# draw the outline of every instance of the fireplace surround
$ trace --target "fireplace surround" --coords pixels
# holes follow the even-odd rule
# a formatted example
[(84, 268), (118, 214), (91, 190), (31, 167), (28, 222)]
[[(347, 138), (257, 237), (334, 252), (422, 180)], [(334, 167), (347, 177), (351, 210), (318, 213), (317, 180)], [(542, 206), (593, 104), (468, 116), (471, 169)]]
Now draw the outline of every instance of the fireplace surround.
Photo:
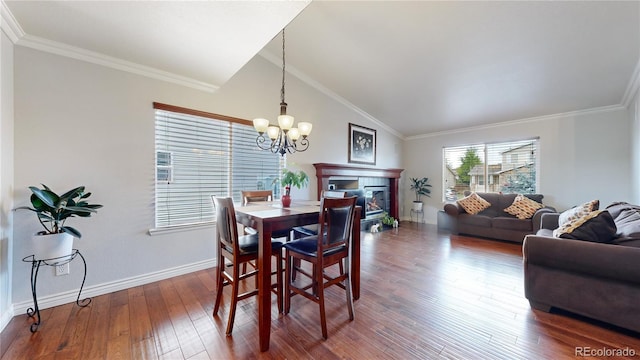
[[(315, 163), (317, 182), (317, 193), (318, 201), (323, 190), (328, 190), (330, 183), (334, 184), (333, 189), (336, 189), (335, 184), (341, 184), (337, 187), (343, 187), (354, 190), (361, 190), (366, 199), (367, 188), (372, 188), (372, 190), (379, 191), (384, 187), (386, 198), (384, 200), (387, 205), (388, 209), (385, 209), (389, 215), (397, 219), (399, 218), (399, 183), (401, 174), (404, 169), (388, 168), (377, 168), (325, 163)], [(364, 205), (364, 210), (366, 210), (366, 201)], [(378, 197), (376, 201), (382, 201)]]

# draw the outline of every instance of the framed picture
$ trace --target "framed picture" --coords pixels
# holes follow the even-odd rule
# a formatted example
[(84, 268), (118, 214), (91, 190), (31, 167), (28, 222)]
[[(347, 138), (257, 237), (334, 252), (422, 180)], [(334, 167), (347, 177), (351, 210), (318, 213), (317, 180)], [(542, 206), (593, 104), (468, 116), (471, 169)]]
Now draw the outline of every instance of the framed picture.
[(368, 164), (375, 165), (376, 161), (376, 130), (349, 123), (349, 151), (348, 162), (351, 163)]

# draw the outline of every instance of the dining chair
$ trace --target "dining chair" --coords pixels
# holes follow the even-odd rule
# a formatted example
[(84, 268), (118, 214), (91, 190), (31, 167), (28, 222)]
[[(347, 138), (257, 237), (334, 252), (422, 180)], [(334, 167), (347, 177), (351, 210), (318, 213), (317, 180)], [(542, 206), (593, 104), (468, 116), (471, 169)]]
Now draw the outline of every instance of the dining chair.
[[(247, 205), (253, 202), (273, 201), (273, 190), (241, 190), (242, 201), (242, 205)], [(272, 233), (272, 238), (286, 238), (288, 241), (291, 237), (291, 230), (288, 229), (284, 230), (280, 230)], [(257, 230), (251, 227), (245, 227), (244, 229), (245, 233), (250, 234), (256, 234)]]
[[(285, 266), (285, 279), (284, 312), (289, 314), (291, 306), (291, 296), (300, 295), (319, 304), (322, 333), (323, 338), (327, 339), (327, 329), (324, 292), (325, 288), (335, 285), (345, 289), (349, 319), (354, 320), (354, 311), (351, 284), (350, 253), (350, 242), (355, 213), (355, 206), (357, 197), (335, 198), (325, 197), (321, 199), (319, 219), (319, 234), (284, 243), (286, 261)], [(327, 267), (344, 262), (344, 270), (336, 276), (324, 271)], [(294, 267), (297, 272), (307, 277), (310, 281), (302, 279), (294, 280), (291, 275)], [(311, 272), (301, 266), (296, 266), (294, 260), (298, 260), (311, 264)]]
[[(293, 231), (292, 238), (295, 239), (307, 236), (317, 235), (319, 224), (313, 224), (311, 225), (299, 226), (292, 229)], [(326, 197), (327, 198), (343, 198), (347, 196), (347, 192), (343, 191), (323, 190), (321, 194), (321, 199)]]
[[(230, 335), (232, 331), (238, 301), (258, 294), (257, 283), (257, 276), (255, 283), (255, 289), (239, 294), (240, 281), (259, 274), (258, 268), (246, 273), (246, 268), (240, 273), (240, 266), (252, 261), (257, 261), (259, 239), (257, 234), (243, 235), (238, 235), (238, 229), (232, 197), (212, 197), (216, 213), (216, 234), (218, 255), (217, 260), (217, 270), (216, 274), (217, 292), (213, 313), (215, 317), (220, 306), (224, 286), (231, 285), (232, 289), (232, 295), (229, 312), (229, 317), (225, 334)], [(279, 313), (283, 313), (283, 292), (282, 275), (283, 271), (282, 242), (272, 241), (272, 254), (276, 259), (276, 271), (271, 274), (276, 274), (276, 282), (273, 286), (277, 295)], [(233, 270), (228, 271), (229, 267)]]

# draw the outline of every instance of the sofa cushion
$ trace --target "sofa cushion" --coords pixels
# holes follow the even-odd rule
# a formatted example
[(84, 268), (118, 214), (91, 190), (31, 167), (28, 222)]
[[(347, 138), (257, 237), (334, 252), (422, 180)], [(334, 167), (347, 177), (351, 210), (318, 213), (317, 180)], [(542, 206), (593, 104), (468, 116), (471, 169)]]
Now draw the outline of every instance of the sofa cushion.
[(476, 214), (480, 212), (485, 209), (489, 208), (491, 205), (490, 203), (478, 195), (474, 192), (468, 196), (457, 201), (460, 206), (469, 214)]
[(579, 206), (574, 207), (565, 211), (560, 214), (558, 221), (560, 227), (567, 223), (578, 219), (590, 213), (590, 212), (598, 210), (599, 206), (599, 200), (593, 200), (583, 204)]
[(515, 218), (507, 217), (496, 217), (492, 219), (492, 227), (496, 228), (519, 231), (532, 231), (532, 221), (528, 220), (523, 220)]
[(493, 217), (487, 217), (489, 216), (466, 214), (467, 213), (458, 215), (458, 223), (461, 224), (473, 226), (477, 226), (482, 227), (491, 228), (492, 221)]
[(522, 220), (526, 219), (530, 219), (535, 213), (539, 209), (543, 207), (543, 205), (522, 195), (517, 195), (514, 200), (512, 204), (508, 207), (503, 210), (507, 213), (513, 215)]
[(603, 210), (591, 212), (578, 219), (568, 222), (561, 226), (553, 232), (553, 236), (563, 238), (581, 240), (604, 243), (611, 243), (615, 237), (617, 229), (613, 219), (608, 211)]

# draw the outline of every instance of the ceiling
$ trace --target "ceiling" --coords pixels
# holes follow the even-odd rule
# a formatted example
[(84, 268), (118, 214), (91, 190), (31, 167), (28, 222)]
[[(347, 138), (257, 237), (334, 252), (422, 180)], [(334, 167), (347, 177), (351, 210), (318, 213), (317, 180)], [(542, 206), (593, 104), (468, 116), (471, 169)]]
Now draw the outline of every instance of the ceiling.
[(138, 1), (113, 2), (100, 1), (5, 1), (14, 23), (15, 43), (53, 51), (70, 51), (163, 76), (170, 80), (212, 91), (220, 87), (257, 54), (281, 66), (281, 46), (280, 29), (286, 26), (286, 59), (289, 72), (368, 117), (382, 127), (403, 138), (563, 113), (625, 105), (638, 86), (640, 51), (640, 1), (526, 1), (506, 2), (484, 1), (459, 2), (343, 1), (215, 1), (208, 2)]

